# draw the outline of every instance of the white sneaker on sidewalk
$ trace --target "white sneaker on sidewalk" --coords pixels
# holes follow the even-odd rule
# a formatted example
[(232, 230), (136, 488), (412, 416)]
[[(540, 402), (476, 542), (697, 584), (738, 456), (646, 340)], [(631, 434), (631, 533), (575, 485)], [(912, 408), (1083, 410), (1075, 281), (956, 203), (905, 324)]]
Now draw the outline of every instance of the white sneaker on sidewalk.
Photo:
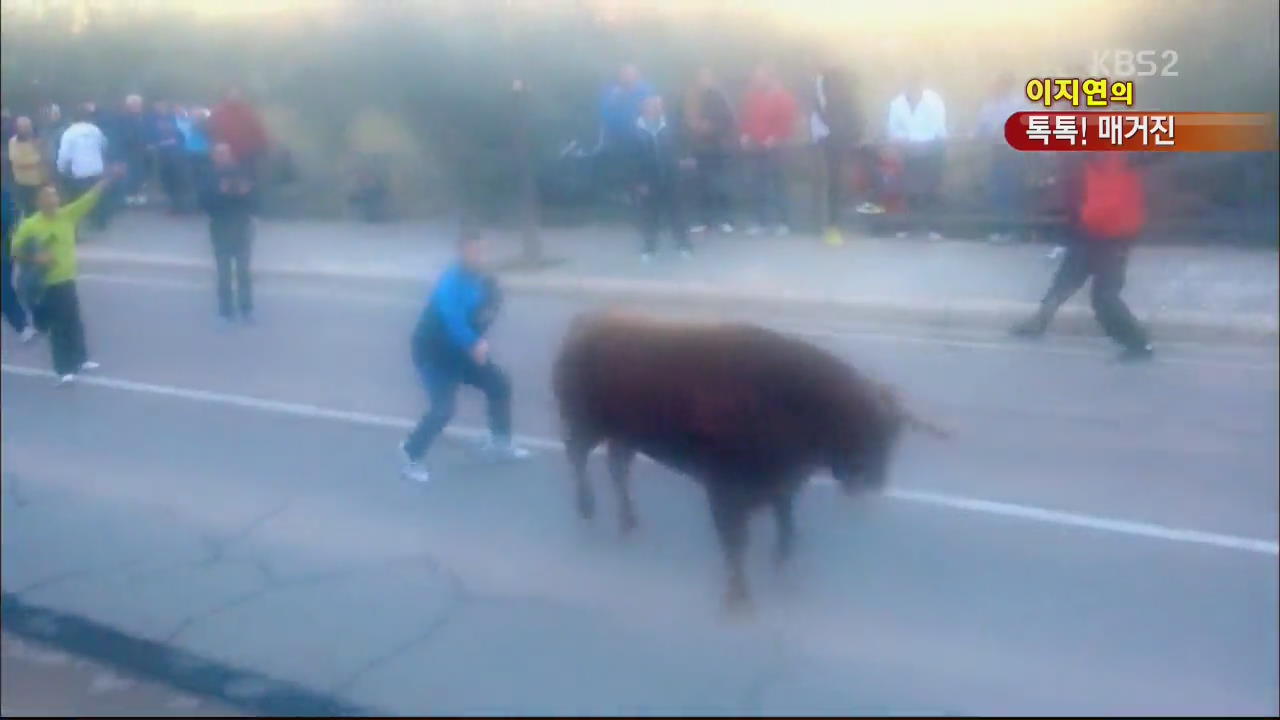
[(86, 360), (80, 367), (80, 372), (87, 372), (96, 370), (100, 368), (100, 364), (94, 361), (90, 360)]
[(724, 234), (732, 234), (736, 228), (730, 223), (726, 222), (719, 225), (719, 231)]
[(20, 334), (20, 341), (23, 343), (28, 343), (35, 339), (37, 335), (37, 333), (34, 327), (30, 325), (27, 325)]
[(76, 382), (77, 376), (73, 373), (68, 373), (60, 377), (56, 383), (57, 386), (61, 387), (68, 386)]
[(707, 231), (708, 226), (703, 224), (697, 224), (689, 227), (688, 230), (689, 233), (702, 233)]
[(428, 483), (430, 480), (430, 473), (421, 461), (412, 459), (407, 451), (405, 443), (401, 442), (399, 446), (399, 454), (402, 465), (401, 468), (401, 475), (405, 478), (420, 483)]

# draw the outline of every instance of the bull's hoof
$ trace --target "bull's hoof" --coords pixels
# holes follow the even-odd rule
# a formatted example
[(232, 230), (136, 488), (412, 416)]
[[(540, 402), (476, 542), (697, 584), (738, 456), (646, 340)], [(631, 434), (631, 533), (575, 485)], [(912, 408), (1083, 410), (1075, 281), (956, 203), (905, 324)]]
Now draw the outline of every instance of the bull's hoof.
[(580, 493), (577, 497), (577, 510), (581, 519), (589, 521), (593, 519), (595, 511), (594, 497), (586, 493)]

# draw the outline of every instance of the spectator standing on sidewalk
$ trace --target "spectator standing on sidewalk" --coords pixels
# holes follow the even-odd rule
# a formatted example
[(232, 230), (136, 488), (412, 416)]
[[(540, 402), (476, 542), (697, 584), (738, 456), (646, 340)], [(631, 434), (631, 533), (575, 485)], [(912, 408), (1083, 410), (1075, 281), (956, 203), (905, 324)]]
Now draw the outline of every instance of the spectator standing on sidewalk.
[(722, 233), (730, 233), (734, 230), (731, 220), (730, 200), (727, 186), (727, 172), (735, 139), (735, 121), (730, 101), (710, 68), (703, 68), (699, 73), (696, 81), (686, 94), (683, 109), (685, 136), (694, 161), (693, 194), (697, 209), (696, 224), (689, 230), (699, 232), (711, 227), (717, 227)]
[(5, 319), (25, 343), (35, 338), (35, 329), (30, 321), (14, 287), (14, 266), (11, 259), (11, 240), (14, 229), (19, 220), (18, 212), (6, 182), (0, 189), (0, 219), (2, 219), (2, 234), (3, 246), (0, 250), (0, 307)]
[(256, 210), (257, 189), (254, 177), (237, 162), (229, 145), (224, 142), (213, 147), (212, 157), (213, 167), (200, 192), (200, 202), (209, 217), (210, 236), (216, 264), (218, 312), (222, 320), (229, 325), (237, 319), (250, 324), (253, 319), (252, 283), (250, 264), (253, 227), (253, 215)]
[(50, 164), (43, 151), (44, 145), (36, 135), (31, 117), (21, 116), (15, 119), (13, 136), (8, 139), (8, 157), (11, 167), (14, 190), (14, 196), (19, 212), (24, 216), (32, 214), (36, 211), (36, 198), (41, 187), (49, 181), (48, 170)]
[(49, 165), (49, 171), (52, 175), (56, 169), (56, 159), (62, 136), (68, 125), (63, 116), (60, 106), (50, 102), (41, 109), (37, 131), (43, 145), (42, 152)]
[(1026, 191), (1026, 168), (1022, 154), (1010, 147), (1005, 138), (1004, 129), (1006, 122), (1011, 115), (1025, 108), (1027, 104), (1023, 89), (1011, 73), (1003, 73), (996, 79), (991, 95), (980, 108), (973, 138), (988, 150), (989, 162), (987, 186), (989, 205), (995, 219), (989, 240), (998, 244), (1017, 240), (1024, 225), (1027, 202)]
[(486, 334), (497, 314), (501, 299), (496, 279), (486, 269), (485, 244), (483, 238), (474, 232), (464, 231), (459, 237), (459, 259), (440, 276), (411, 336), (411, 358), (429, 396), (430, 408), (400, 447), (403, 476), (419, 482), (427, 482), (430, 476), (422, 460), (432, 444), (453, 417), (458, 386), (465, 383), (479, 389), (486, 395), (491, 438), (484, 450), (497, 459), (522, 459), (529, 453), (513, 443), (511, 431), (511, 384), (509, 378), (492, 360)]
[(150, 121), (148, 148), (153, 159), (157, 177), (161, 187), (169, 203), (169, 211), (174, 214), (182, 210), (186, 191), (184, 184), (187, 175), (183, 167), (185, 161), (184, 138), (178, 128), (175, 116), (168, 103), (156, 102)]
[(797, 107), (794, 97), (782, 84), (771, 67), (762, 64), (756, 70), (743, 102), (740, 141), (743, 149), (756, 223), (748, 229), (748, 234), (758, 234), (771, 222), (774, 226), (775, 234), (782, 236), (789, 234), (789, 207), (783, 161), (783, 150), (793, 136), (797, 119)]
[(186, 158), (184, 165), (187, 173), (186, 187), (198, 189), (204, 187), (211, 169), (210, 146), (207, 126), (210, 112), (205, 108), (191, 108), (179, 112), (176, 116), (176, 123), (183, 136), (183, 147)]
[[(60, 173), (66, 180), (73, 202), (83, 196), (90, 188), (97, 187), (104, 176), (107, 139), (103, 132), (93, 120), (95, 109), (93, 105), (86, 103), (81, 109), (78, 119), (62, 134), (57, 159), (57, 166)], [(92, 203), (91, 224), (97, 229), (105, 229), (107, 201)]]
[(824, 231), (824, 239), (829, 245), (838, 246), (845, 242), (839, 225), (845, 199), (846, 168), (860, 137), (861, 130), (850, 77), (841, 67), (830, 66), (818, 71), (814, 79), (814, 92), (810, 122), (811, 137), (818, 149), (822, 162), (825, 185), (825, 212), (819, 220)]
[[(903, 159), (902, 188), (907, 201), (907, 213), (921, 223), (920, 219), (937, 213), (942, 177), (944, 171), (947, 133), (945, 104), (939, 94), (925, 87), (919, 76), (913, 73), (908, 77), (904, 90), (891, 101), (888, 117), (888, 138)], [(929, 238), (935, 240), (942, 238), (935, 228), (927, 230)], [(901, 238), (906, 235), (906, 231), (898, 233)]]
[(110, 141), (109, 150), (114, 161), (126, 163), (127, 173), (121, 184), (125, 205), (133, 207), (145, 205), (146, 199), (144, 188), (150, 173), (150, 166), (148, 148), (150, 136), (150, 118), (145, 111), (142, 95), (132, 94), (125, 98), (122, 112), (104, 129)]
[(1045, 332), (1059, 307), (1092, 277), (1091, 302), (1095, 317), (1105, 333), (1124, 348), (1120, 360), (1146, 360), (1154, 354), (1146, 333), (1120, 296), (1124, 284), (1131, 247), (1141, 233), (1146, 221), (1145, 187), (1141, 171), (1126, 153), (1088, 153), (1084, 159), (1071, 165), (1064, 189), (1072, 195), (1070, 226), (1073, 236), (1036, 315), (1013, 327), (1014, 335), (1039, 338)]
[(600, 138), (597, 149), (597, 159), (600, 176), (605, 185), (612, 189), (624, 184), (628, 170), (627, 164), (632, 153), (636, 126), (644, 100), (655, 93), (653, 87), (643, 79), (637, 65), (627, 64), (620, 69), (617, 81), (606, 88), (601, 98), (599, 110)]
[(37, 325), (48, 329), (54, 370), (62, 385), (73, 382), (79, 372), (96, 369), (98, 364), (89, 359), (75, 282), (77, 274), (76, 251), (77, 226), (99, 202), (108, 184), (124, 172), (124, 168), (117, 166), (74, 201), (63, 207), (57, 188), (51, 184), (44, 186), (38, 197), (39, 211), (23, 220), (13, 235), (11, 253), (21, 270), (22, 283), (35, 300), (32, 306)]
[(257, 111), (248, 101), (238, 87), (233, 87), (228, 90), (223, 99), (212, 111), (208, 125), (210, 138), (215, 143), (224, 143), (228, 145), (238, 164), (254, 178), (255, 182), (262, 183), (265, 176), (267, 151), (269, 147), (269, 138), (264, 125)]
[(656, 251), (658, 236), (663, 226), (668, 227), (682, 254), (688, 256), (692, 251), (683, 217), (680, 184), (681, 169), (692, 166), (693, 161), (684, 157), (677, 131), (667, 122), (662, 96), (652, 95), (644, 100), (642, 112), (636, 123), (631, 163), (634, 195), (637, 199), (639, 222), (644, 244), (642, 254), (643, 261), (649, 262)]

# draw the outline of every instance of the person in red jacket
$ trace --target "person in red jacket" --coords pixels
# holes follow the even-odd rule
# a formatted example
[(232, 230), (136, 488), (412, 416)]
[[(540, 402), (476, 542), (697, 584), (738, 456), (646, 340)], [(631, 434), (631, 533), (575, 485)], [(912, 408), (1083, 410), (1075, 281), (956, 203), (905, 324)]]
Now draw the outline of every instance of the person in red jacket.
[(748, 229), (748, 234), (757, 234), (769, 223), (774, 224), (776, 235), (789, 234), (788, 219), (789, 215), (782, 155), (783, 146), (792, 138), (797, 120), (797, 105), (793, 95), (783, 86), (771, 67), (761, 65), (755, 72), (749, 89), (744, 99), (741, 114), (741, 140), (756, 223)]
[(237, 164), (258, 179), (268, 146), (268, 137), (264, 126), (257, 112), (244, 97), (239, 88), (233, 87), (228, 90), (223, 101), (214, 108), (209, 119), (209, 126), (213, 143), (224, 143), (229, 146)]
[(1061, 181), (1067, 195), (1069, 245), (1036, 314), (1015, 326), (1011, 332), (1022, 337), (1038, 337), (1044, 334), (1058, 308), (1092, 277), (1091, 302), (1095, 317), (1105, 333), (1124, 348), (1120, 360), (1144, 360), (1152, 357), (1153, 351), (1145, 331), (1120, 296), (1124, 283), (1131, 246), (1143, 229), (1146, 208), (1142, 173), (1127, 154), (1114, 152), (1080, 154), (1080, 159), (1073, 155), (1065, 159)]

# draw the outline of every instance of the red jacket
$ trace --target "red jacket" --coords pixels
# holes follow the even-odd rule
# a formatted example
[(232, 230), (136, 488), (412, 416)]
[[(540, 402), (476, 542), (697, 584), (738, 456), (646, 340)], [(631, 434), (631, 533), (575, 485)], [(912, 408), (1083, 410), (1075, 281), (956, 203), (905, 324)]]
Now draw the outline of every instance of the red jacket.
[(771, 137), (777, 144), (789, 140), (793, 135), (797, 120), (797, 107), (794, 97), (785, 89), (779, 88), (773, 90), (755, 89), (748, 92), (743, 102), (741, 125), (742, 133), (748, 136), (755, 144), (762, 144)]
[(220, 104), (212, 111), (209, 123), (214, 142), (224, 142), (229, 145), (235, 157), (239, 160), (259, 154), (266, 149), (268, 143), (265, 129), (255, 110), (246, 102), (229, 100)]

